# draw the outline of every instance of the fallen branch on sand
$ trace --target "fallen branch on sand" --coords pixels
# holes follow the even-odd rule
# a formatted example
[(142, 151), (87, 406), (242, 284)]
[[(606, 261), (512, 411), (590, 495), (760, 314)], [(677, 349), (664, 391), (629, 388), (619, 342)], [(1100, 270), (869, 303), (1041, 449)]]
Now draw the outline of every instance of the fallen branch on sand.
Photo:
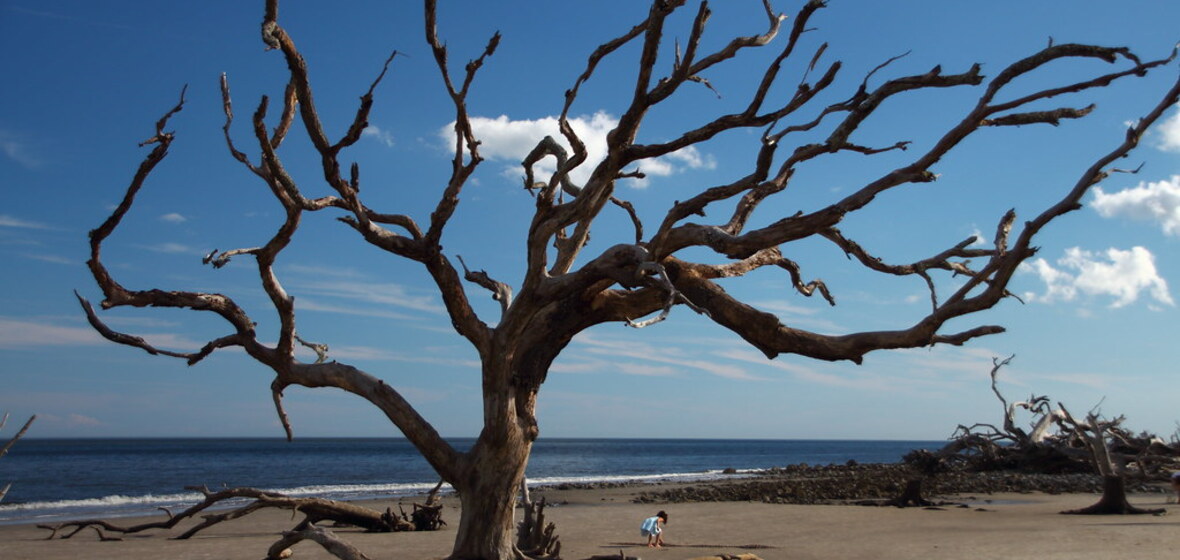
[(127, 526), (116, 525), (105, 520), (83, 520), (66, 522), (54, 525), (42, 524), (37, 527), (52, 531), (47, 540), (57, 537), (68, 539), (87, 528), (93, 528), (102, 541), (120, 540), (105, 533), (131, 534), (153, 529), (169, 529), (213, 506), (229, 500), (246, 498), (252, 500), (246, 505), (219, 513), (200, 516), (202, 521), (175, 538), (179, 540), (187, 539), (207, 528), (222, 522), (240, 518), (259, 510), (269, 508), (289, 509), (303, 514), (305, 518), (273, 545), (268, 558), (280, 558), (282, 551), (303, 540), (313, 540), (340, 558), (361, 560), (365, 556), (352, 548), (340, 548), (341, 543), (331, 532), (320, 529), (314, 524), (326, 521), (338, 524), (358, 527), (372, 532), (433, 531), (447, 524), (441, 518), (442, 505), (437, 501), (441, 482), (429, 492), (425, 504), (414, 503), (412, 512), (408, 514), (400, 506), (398, 515), (388, 508), (383, 512), (346, 502), (317, 498), (298, 498), (248, 487), (230, 488), (214, 492), (203, 486), (185, 488), (199, 491), (205, 496), (202, 501), (177, 514), (161, 507), (168, 516), (166, 520)]

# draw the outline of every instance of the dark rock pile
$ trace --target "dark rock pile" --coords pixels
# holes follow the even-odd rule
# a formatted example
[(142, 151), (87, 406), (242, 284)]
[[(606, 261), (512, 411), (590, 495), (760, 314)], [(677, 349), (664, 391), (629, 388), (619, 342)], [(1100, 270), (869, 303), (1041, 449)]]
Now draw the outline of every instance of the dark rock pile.
[[(889, 499), (898, 496), (908, 480), (915, 478), (914, 471), (903, 464), (851, 464), (823, 466), (794, 465), (765, 471), (754, 477), (726, 480), (640, 492), (633, 501), (640, 503), (665, 503), (743, 501), (800, 504), (827, 504)], [(924, 494), (933, 499), (955, 494), (1030, 493), (1102, 493), (1102, 478), (1095, 474), (1040, 474), (1005, 471), (975, 472), (952, 470), (924, 480)], [(1167, 490), (1159, 482), (1127, 480), (1127, 492), (1161, 493)]]

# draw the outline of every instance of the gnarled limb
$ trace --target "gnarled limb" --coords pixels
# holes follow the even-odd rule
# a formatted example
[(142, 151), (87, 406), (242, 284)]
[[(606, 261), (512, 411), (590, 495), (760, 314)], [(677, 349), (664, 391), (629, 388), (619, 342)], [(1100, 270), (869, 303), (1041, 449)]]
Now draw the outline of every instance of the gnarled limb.
[[(979, 63), (945, 74), (940, 66), (923, 73), (888, 77), (900, 58), (892, 56), (871, 70), (845, 94), (831, 95), (843, 66), (823, 59), (829, 52), (826, 42), (804, 53), (809, 22), (825, 2), (812, 0), (799, 9), (782, 50), (755, 77), (736, 113), (704, 116), (680, 131), (660, 132), (661, 140), (641, 139), (647, 118), (690, 83), (713, 88), (711, 72), (784, 34), (784, 16), (776, 14), (768, 0), (763, 1), (767, 25), (752, 34), (715, 43), (709, 53), (705, 39), (711, 6), (703, 4), (686, 19), (671, 17), (687, 3), (681, 0), (654, 0), (641, 21), (593, 50), (566, 96), (557, 124), (569, 153), (553, 139), (542, 139), (524, 161), (526, 188), (537, 191), (534, 209), (524, 244), (523, 280), (510, 306), (508, 286), (445, 255), (441, 241), (458, 209), (463, 191), (482, 160), (467, 101), (478, 73), (499, 44), (497, 33), (462, 70), (452, 72), (448, 50), (437, 30), (436, 0), (424, 0), (424, 33), (454, 112), (454, 157), (444, 183), (422, 228), (413, 216), (376, 210), (361, 195), (361, 167), (340, 158), (359, 139), (369, 116), (376, 87), (386, 75), (396, 51), (372, 80), (357, 108), (344, 119), (345, 133), (330, 139), (312, 96), (311, 71), (292, 38), (278, 21), (278, 0), (267, 0), (261, 38), (287, 65), (286, 90), (277, 124), (268, 123), (268, 98), (262, 97), (250, 121), (257, 153), (248, 157), (229, 135), (233, 117), (228, 80), (222, 81), (223, 130), (231, 156), (259, 178), (283, 211), (283, 221), (264, 244), (213, 252), (206, 259), (215, 268), (239, 257), (254, 262), (278, 330), (260, 338), (252, 318), (230, 296), (190, 291), (130, 290), (117, 283), (100, 259), (100, 246), (123, 219), (148, 175), (164, 157), (173, 133), (164, 131), (168, 118), (183, 106), (183, 99), (156, 124), (152, 149), (127, 188), (123, 201), (92, 235), (88, 264), (104, 296), (103, 307), (168, 307), (217, 313), (229, 325), (230, 333), (206, 343), (198, 352), (164, 352), (136, 337), (108, 329), (80, 297), (94, 328), (112, 341), (195, 363), (217, 349), (236, 346), (275, 373), (270, 385), (276, 412), (290, 437), (290, 422), (282, 406), (282, 391), (291, 385), (339, 388), (361, 397), (382, 411), (465, 501), (453, 556), (505, 559), (520, 555), (513, 549), (511, 496), (523, 477), (531, 444), (537, 439), (536, 396), (558, 354), (583, 330), (607, 322), (633, 323), (637, 317), (666, 318), (679, 303), (706, 313), (771, 358), (784, 352), (821, 359), (859, 362), (871, 351), (966, 342), (1003, 331), (1002, 326), (963, 327), (957, 332), (943, 331), (1011, 296), (1006, 287), (1020, 265), (1035, 254), (1034, 236), (1061, 215), (1079, 208), (1085, 193), (1136, 147), (1146, 129), (1180, 100), (1180, 81), (1126, 134), (1124, 141), (1081, 173), (1071, 190), (1017, 230), (1014, 211), (999, 219), (993, 248), (976, 248), (968, 241), (939, 241), (928, 257), (900, 265), (876, 257), (876, 248), (837, 229), (849, 218), (892, 190), (939, 180), (934, 165), (983, 128), (1008, 132), (1018, 125), (1067, 123), (1091, 112), (1086, 102), (1057, 103), (1062, 94), (1083, 93), (1166, 65), (1172, 58), (1144, 61), (1126, 49), (1075, 44), (1051, 45), (998, 70), (989, 80)], [(455, 451), (399, 393), (381, 379), (349, 365), (327, 360), (318, 350), (316, 364), (295, 359), (298, 344), (293, 298), (274, 269), (304, 219), (319, 212), (333, 212), (364, 241), (385, 254), (421, 265), (436, 287), (454, 330), (471, 344), (481, 361), (478, 380), (483, 392), (483, 428), (470, 452)], [(918, 277), (929, 288), (931, 310), (911, 323), (880, 331), (833, 336), (784, 324), (775, 315), (745, 304), (721, 286), (727, 280), (773, 265), (790, 277), (791, 289), (807, 297), (818, 291), (831, 304), (837, 299), (828, 283), (806, 279), (794, 243), (822, 240), (882, 277)], [(614, 193), (620, 179), (640, 176), (644, 160), (698, 147), (726, 132), (761, 129), (750, 151), (749, 170), (674, 200), (650, 234), (640, 219), (645, 216)], [(568, 117), (582, 87), (609, 57), (631, 44), (639, 53), (616, 127), (606, 137), (607, 152), (601, 161), (588, 162), (587, 139), (579, 138)], [(927, 144), (901, 137), (867, 141), (861, 131), (881, 107), (916, 92), (937, 93), (947, 88), (976, 91), (976, 102), (947, 123)], [(902, 163), (868, 171), (870, 179), (811, 211), (792, 213), (799, 205), (770, 203), (789, 196), (796, 171), (837, 156), (859, 154), (866, 168), (886, 152)], [(320, 158), (318, 171), (330, 194), (313, 199), (285, 165), (278, 151), (298, 124)], [(598, 255), (582, 260), (591, 232), (607, 203), (625, 208), (632, 227), (598, 231), (609, 239)], [(466, 292), (466, 280), (501, 296), (501, 318), (493, 327), (476, 314)], [(1066, 81), (1039, 71), (1047, 62), (1073, 60), (1121, 64), (1113, 70), (1093, 71), (1074, 64), (1082, 78)], [(555, 157), (556, 172), (545, 182), (535, 181), (533, 168), (542, 158)], [(941, 298), (935, 288), (945, 273), (962, 285)], [(998, 446), (1005, 429), (992, 429), (982, 441)], [(575, 186), (570, 175), (583, 164), (593, 166)], [(679, 21), (689, 22), (680, 38), (667, 29)], [(793, 68), (801, 74), (784, 89), (785, 74)], [(1035, 85), (1006, 97), (1016, 82)], [(720, 262), (691, 262), (709, 252)], [(806, 134), (809, 140), (791, 147), (787, 141)], [(807, 277), (824, 275), (808, 263)], [(657, 61), (671, 61), (663, 74)]]
[(368, 556), (352, 545), (338, 538), (334, 533), (329, 530), (314, 526), (310, 526), (303, 529), (285, 532), (282, 538), (271, 546), (267, 554), (267, 560), (279, 560), (287, 558), (291, 555), (289, 549), (296, 544), (305, 540), (310, 540), (320, 545), (332, 555), (343, 560), (369, 560)]

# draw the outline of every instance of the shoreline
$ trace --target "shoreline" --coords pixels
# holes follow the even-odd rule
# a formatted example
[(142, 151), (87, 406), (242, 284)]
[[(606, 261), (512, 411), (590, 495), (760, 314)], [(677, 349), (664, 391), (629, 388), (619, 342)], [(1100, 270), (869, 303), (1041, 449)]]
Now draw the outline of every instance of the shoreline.
[[(1129, 498), (1136, 506), (1165, 508), (1169, 515), (1107, 516), (1058, 515), (1063, 510), (1087, 506), (1097, 501), (1097, 493), (1011, 492), (937, 495), (938, 499), (961, 502), (966, 505), (934, 508), (871, 507), (856, 505), (808, 505), (754, 501), (697, 501), (674, 503), (649, 500), (652, 490), (677, 492), (694, 486), (691, 482), (654, 485), (604, 485), (596, 487), (550, 487), (533, 490), (533, 500), (546, 499), (546, 520), (555, 523), (565, 560), (575, 560), (622, 552), (645, 559), (684, 560), (715, 553), (753, 553), (766, 560), (779, 558), (808, 559), (932, 558), (936, 559), (1085, 558), (1171, 559), (1180, 548), (1180, 504), (1167, 504), (1169, 493), (1134, 493)], [(155, 530), (124, 536), (120, 542), (101, 542), (90, 528), (69, 539), (45, 540), (50, 532), (30, 524), (0, 525), (0, 556), (6, 559), (75, 560), (79, 558), (115, 558), (135, 560), (170, 558), (258, 560), (279, 535), (297, 522), (289, 511), (263, 510), (243, 518), (216, 525), (186, 541), (170, 539), (196, 523), (190, 520), (170, 531)], [(453, 524), (435, 532), (367, 534), (352, 528), (331, 529), (373, 559), (434, 560), (448, 555), (457, 529)], [(670, 514), (663, 549), (648, 549), (638, 533), (639, 522), (661, 508)], [(295, 546), (295, 559), (329, 559), (333, 558), (311, 542)], [(457, 497), (443, 496), (444, 520), (456, 524), (459, 516)], [(402, 503), (408, 511), (415, 498), (356, 502), (381, 510)], [(720, 486), (741, 485), (739, 480), (711, 483)], [(119, 519), (130, 526), (142, 519)], [(648, 503), (635, 502), (643, 494)]]

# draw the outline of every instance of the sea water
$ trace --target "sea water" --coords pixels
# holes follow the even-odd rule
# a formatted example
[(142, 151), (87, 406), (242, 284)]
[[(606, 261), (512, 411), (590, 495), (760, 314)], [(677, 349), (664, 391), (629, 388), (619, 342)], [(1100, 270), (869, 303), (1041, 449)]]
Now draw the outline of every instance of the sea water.
[[(0, 487), (12, 482), (12, 488), (0, 507), (0, 523), (22, 523), (149, 514), (161, 506), (180, 510), (201, 500), (202, 494), (184, 487), (204, 485), (213, 491), (225, 487), (250, 486), (297, 496), (315, 496), (343, 499), (397, 498), (425, 493), (438, 482), (438, 476), (405, 439), (354, 438), (244, 439), (22, 439), (0, 462)], [(526, 474), (533, 486), (579, 483), (703, 480), (720, 477), (725, 469), (748, 472), (793, 464), (894, 463), (912, 449), (941, 447), (942, 442), (918, 441), (645, 439), (565, 439), (543, 438), (535, 443)], [(475, 440), (461, 438), (450, 441), (459, 450), (466, 450)]]

